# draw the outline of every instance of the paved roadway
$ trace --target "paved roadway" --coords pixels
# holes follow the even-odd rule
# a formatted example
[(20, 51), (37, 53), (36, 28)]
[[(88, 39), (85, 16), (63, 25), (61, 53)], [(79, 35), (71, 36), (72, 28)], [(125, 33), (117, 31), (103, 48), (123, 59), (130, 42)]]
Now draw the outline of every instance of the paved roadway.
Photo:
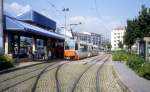
[(64, 61), (48, 63), (37, 65), (23, 69), (0, 75), (0, 92), (125, 92), (119, 84), (117, 79), (115, 76), (113, 69), (110, 55), (100, 55), (94, 57), (88, 58), (81, 60), (69, 62), (70, 61)]

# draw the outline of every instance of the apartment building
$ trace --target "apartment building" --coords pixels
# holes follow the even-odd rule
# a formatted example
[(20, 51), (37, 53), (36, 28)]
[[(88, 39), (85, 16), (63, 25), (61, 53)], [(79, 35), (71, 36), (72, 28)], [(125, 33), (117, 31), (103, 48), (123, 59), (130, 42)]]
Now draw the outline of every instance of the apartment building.
[(112, 50), (119, 50), (120, 49), (118, 45), (119, 42), (122, 42), (123, 44), (123, 37), (126, 30), (125, 31), (125, 27), (116, 27), (118, 28), (114, 28), (111, 33), (111, 40)]
[(91, 32), (73, 32), (73, 37), (78, 40), (84, 41), (88, 43), (93, 43), (91, 44), (96, 45), (100, 47), (102, 44), (102, 35), (100, 34), (95, 33)]

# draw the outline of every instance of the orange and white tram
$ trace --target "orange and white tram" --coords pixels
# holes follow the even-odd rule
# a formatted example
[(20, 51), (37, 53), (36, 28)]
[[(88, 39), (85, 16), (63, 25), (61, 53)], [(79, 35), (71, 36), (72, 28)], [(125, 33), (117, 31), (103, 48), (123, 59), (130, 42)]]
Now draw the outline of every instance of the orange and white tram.
[(84, 58), (90, 57), (93, 56), (98, 55), (98, 50), (96, 49), (99, 49), (95, 46), (94, 46), (91, 44), (81, 41), (77, 41), (73, 39), (71, 39), (66, 41), (65, 40), (64, 53), (64, 59), (69, 59), (78, 60)]

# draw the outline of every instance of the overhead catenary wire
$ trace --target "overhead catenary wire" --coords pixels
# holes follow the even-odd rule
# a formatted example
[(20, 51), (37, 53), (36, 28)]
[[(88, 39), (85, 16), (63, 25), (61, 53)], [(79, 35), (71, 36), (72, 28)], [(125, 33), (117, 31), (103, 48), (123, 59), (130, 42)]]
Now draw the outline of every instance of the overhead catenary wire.
[(47, 0), (48, 4), (50, 4), (52, 8), (56, 9), (55, 10), (55, 11), (64, 16), (62, 12), (59, 10), (58, 10), (56, 6), (48, 0), (48, 2)]
[[(60, 10), (58, 9), (57, 8), (55, 5), (48, 0), (47, 2), (54, 10), (55, 8), (56, 13), (60, 15), (61, 16), (65, 17), (64, 13)], [(65, 25), (61, 23), (61, 21), (62, 19), (55, 14), (56, 15), (55, 18), (56, 16), (58, 20), (60, 25)]]
[(97, 4), (97, 0), (94, 0), (95, 11), (99, 20), (102, 24), (107, 30), (108, 31), (110, 31), (109, 27), (106, 26), (104, 22), (102, 17), (100, 16)]

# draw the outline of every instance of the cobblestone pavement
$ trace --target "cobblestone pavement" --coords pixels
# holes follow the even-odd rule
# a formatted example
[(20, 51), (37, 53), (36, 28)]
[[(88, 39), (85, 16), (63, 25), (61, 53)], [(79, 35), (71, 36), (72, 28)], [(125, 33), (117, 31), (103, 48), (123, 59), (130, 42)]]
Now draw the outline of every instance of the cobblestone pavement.
[[(46, 63), (44, 64), (38, 65), (28, 68), (15, 71), (10, 73), (4, 74), (0, 76), (0, 92), (2, 91), (3, 92), (3, 91), (10, 92), (28, 92), (32, 91), (33, 86), (34, 86), (39, 75), (43, 70), (44, 69), (48, 67), (52, 68), (56, 67), (59, 63)], [(50, 67), (51, 66), (53, 67)]]
[(119, 84), (118, 83), (117, 77), (116, 79), (113, 71), (113, 68), (111, 60), (108, 60), (110, 61), (106, 62), (100, 71), (100, 78), (99, 76), (100, 80), (100, 85), (99, 85), (101, 89), (101, 92), (123, 92), (123, 90)]
[[(75, 92), (96, 92), (96, 79), (97, 71), (100, 65), (102, 64), (103, 60), (101, 60), (101, 61), (96, 63), (96, 64), (89, 68), (89, 70), (83, 74), (83, 75), (79, 81), (79, 82), (76, 87), (75, 90)], [(88, 63), (91, 64), (93, 63)]]
[[(78, 81), (74, 91), (73, 92), (98, 92), (96, 89), (97, 85), (96, 84), (96, 78), (97, 72), (100, 66), (102, 66), (104, 62), (103, 62), (107, 55), (100, 55), (94, 57), (88, 58), (81, 60), (75, 61), (69, 62), (71, 61), (65, 61), (49, 63), (46, 63), (34, 66), (8, 73), (0, 75), (0, 92), (72, 92), (73, 87), (79, 77), (82, 75), (82, 76), (79, 81)], [(108, 60), (100, 70), (99, 76), (98, 76), (100, 80), (98, 87), (100, 88), (101, 92), (123, 92), (122, 88), (120, 86), (117, 81), (113, 72), (111, 61), (112, 60)], [(83, 73), (87, 68), (87, 71), (83, 74)], [(89, 69), (88, 68), (90, 66), (91, 66)], [(61, 67), (58, 66), (62, 65), (61, 66)], [(59, 88), (60, 90), (57, 89)], [(59, 87), (58, 85), (59, 83)]]

